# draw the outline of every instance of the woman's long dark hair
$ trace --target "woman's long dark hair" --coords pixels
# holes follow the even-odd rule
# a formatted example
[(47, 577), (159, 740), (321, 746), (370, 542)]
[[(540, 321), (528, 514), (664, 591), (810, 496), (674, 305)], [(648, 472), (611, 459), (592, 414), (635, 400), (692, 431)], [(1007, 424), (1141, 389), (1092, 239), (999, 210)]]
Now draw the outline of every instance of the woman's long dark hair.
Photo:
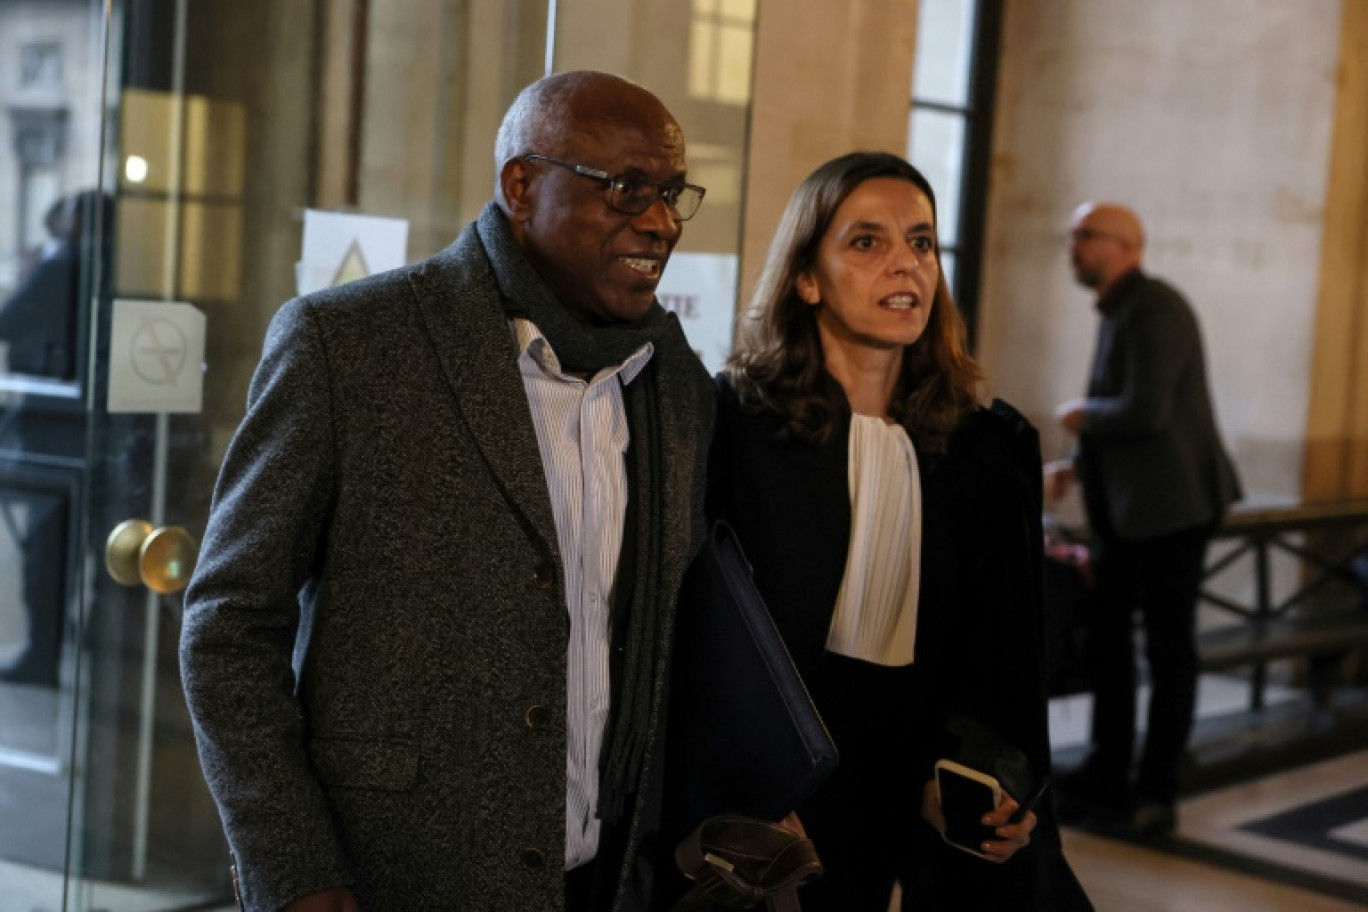
[[(854, 151), (825, 163), (806, 178), (790, 197), (752, 297), (738, 323), (737, 342), (724, 370), (746, 407), (776, 412), (786, 417), (786, 433), (792, 438), (818, 444), (829, 439), (848, 405), (842, 390), (826, 371), (814, 307), (801, 300), (795, 287), (798, 276), (814, 265), (820, 243), (841, 203), (863, 182), (880, 177), (910, 181), (925, 194), (935, 214), (935, 196), (930, 184), (918, 170), (896, 154)], [(984, 375), (967, 351), (965, 325), (951, 298), (940, 263), (937, 244), (938, 281), (928, 324), (918, 341), (905, 349), (901, 374), (888, 409), (918, 447), (932, 453), (943, 452), (951, 432), (977, 403), (977, 388)]]

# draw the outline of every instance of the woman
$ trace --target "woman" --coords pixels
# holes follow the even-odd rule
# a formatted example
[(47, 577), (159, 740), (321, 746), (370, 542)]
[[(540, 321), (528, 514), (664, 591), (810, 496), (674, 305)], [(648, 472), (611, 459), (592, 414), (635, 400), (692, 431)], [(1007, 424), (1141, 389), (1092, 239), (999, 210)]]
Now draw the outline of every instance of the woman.
[(824, 164), (794, 191), (723, 375), (710, 468), (709, 510), (735, 528), (769, 608), (842, 755), (838, 770), (797, 813), (826, 865), (826, 875), (803, 890), (804, 909), (885, 912), (894, 880), (902, 882), (905, 909), (1089, 908), (1058, 852), (1058, 830), (1044, 808), (1009, 824), (1018, 802), (1006, 795), (987, 821), (995, 831), (978, 858), (945, 845), (933, 827), (942, 824), (932, 770), (949, 743), (944, 736), (951, 715), (968, 716), (1025, 752), (1038, 775), (1049, 773), (1039, 602), (1039, 449), (1032, 428), (1007, 408), (980, 408), (974, 392), (982, 376), (965, 349), (964, 331), (940, 268), (933, 189), (916, 169), (893, 154), (853, 153)]

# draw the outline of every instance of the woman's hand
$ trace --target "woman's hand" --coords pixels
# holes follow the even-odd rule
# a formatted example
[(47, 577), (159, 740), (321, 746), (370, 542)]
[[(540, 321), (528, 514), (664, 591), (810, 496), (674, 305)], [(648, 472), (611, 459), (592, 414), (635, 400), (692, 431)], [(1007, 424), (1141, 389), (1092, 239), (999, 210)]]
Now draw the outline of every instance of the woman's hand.
[[(1003, 790), (999, 802), (994, 811), (983, 818), (983, 823), (994, 828), (999, 839), (985, 841), (980, 848), (990, 862), (1001, 863), (1007, 861), (1019, 850), (1029, 845), (1031, 833), (1039, 822), (1033, 811), (1025, 814), (1022, 820), (1009, 824), (1009, 819), (1020, 805)], [(928, 780), (923, 790), (922, 816), (943, 835), (945, 831), (945, 822), (935, 781)]]

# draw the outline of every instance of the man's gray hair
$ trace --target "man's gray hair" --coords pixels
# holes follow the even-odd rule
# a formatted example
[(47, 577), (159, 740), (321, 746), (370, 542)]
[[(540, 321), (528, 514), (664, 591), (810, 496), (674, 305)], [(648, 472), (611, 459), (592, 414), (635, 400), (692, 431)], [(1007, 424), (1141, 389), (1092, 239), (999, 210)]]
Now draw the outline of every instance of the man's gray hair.
[(540, 149), (541, 128), (546, 124), (556, 106), (555, 102), (562, 93), (557, 92), (549, 79), (542, 79), (528, 85), (521, 90), (506, 112), (498, 131), (495, 146), (496, 175), (501, 172), (507, 162), (523, 154)]

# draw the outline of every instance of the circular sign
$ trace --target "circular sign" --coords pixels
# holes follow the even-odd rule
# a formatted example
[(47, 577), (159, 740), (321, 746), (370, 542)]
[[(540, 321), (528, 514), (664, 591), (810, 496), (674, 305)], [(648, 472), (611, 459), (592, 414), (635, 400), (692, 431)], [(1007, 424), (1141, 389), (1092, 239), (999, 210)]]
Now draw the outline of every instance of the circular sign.
[(143, 320), (134, 333), (130, 346), (130, 360), (133, 372), (145, 382), (152, 385), (174, 385), (185, 366), (187, 355), (187, 340), (182, 330), (175, 322), (162, 318), (148, 318)]

